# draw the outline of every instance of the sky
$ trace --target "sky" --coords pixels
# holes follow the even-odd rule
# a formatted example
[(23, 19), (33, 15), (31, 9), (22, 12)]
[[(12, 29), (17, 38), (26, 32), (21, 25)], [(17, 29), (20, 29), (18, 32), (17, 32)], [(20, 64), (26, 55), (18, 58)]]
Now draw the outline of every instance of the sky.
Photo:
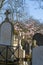
[[(28, 18), (29, 17), (34, 17), (32, 18), (39, 20), (42, 24), (43, 22), (43, 9), (39, 7), (39, 3), (37, 1), (33, 1), (27, 0), (25, 2), (25, 10), (27, 13)], [(4, 20), (5, 19), (5, 15), (3, 14), (4, 15), (0, 15), (0, 20), (2, 23), (2, 18)], [(43, 6), (43, 0), (41, 3), (41, 6)], [(7, 8), (6, 4), (5, 7), (6, 8)]]
[[(43, 22), (43, 8), (42, 10), (39, 6), (39, 3), (36, 1), (31, 1), (27, 0), (26, 2), (27, 6), (28, 14), (34, 18), (34, 19), (38, 19), (42, 24)], [(43, 2), (41, 2), (41, 6), (43, 6)]]

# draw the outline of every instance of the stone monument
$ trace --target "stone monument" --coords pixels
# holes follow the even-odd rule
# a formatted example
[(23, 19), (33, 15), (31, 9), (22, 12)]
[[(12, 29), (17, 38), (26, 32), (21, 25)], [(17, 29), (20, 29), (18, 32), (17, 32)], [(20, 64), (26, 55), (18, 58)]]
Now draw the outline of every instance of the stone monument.
[(40, 46), (33, 48), (32, 55), (32, 65), (43, 65), (43, 46)]
[(14, 31), (13, 28), (13, 24), (9, 21), (8, 16), (9, 12), (8, 11), (8, 9), (5, 14), (6, 14), (6, 16), (5, 21), (2, 22), (0, 26), (0, 44), (7, 45), (11, 45), (12, 43), (13, 31)]

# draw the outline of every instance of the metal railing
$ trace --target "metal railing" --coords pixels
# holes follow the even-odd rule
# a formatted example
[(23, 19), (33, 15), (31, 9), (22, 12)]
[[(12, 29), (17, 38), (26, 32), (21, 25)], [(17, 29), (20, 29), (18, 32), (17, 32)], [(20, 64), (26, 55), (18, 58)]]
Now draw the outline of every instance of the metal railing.
[[(5, 65), (26, 65), (26, 63), (26, 61), (28, 65), (29, 65), (30, 59), (30, 58), (25, 56), (25, 58), (22, 57), (22, 58), (19, 57), (20, 49), (19, 51), (19, 46), (15, 46), (5, 45), (0, 45), (0, 64)], [(24, 63), (25, 61), (25, 64), (22, 63)], [(21, 53), (21, 55), (22, 55), (22, 54)]]

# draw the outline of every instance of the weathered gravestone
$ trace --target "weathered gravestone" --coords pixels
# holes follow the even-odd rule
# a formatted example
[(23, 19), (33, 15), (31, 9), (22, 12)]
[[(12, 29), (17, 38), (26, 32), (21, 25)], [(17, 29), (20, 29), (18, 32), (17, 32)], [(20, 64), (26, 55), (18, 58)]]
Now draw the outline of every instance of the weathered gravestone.
[(0, 44), (6, 45), (10, 45), (12, 42), (13, 30), (13, 25), (9, 20), (7, 16), (5, 20), (5, 21), (1, 23), (0, 30)]
[(32, 65), (43, 65), (43, 34), (39, 33), (36, 33), (33, 37), (33, 46), (34, 48), (32, 50)]
[(43, 46), (38, 46), (40, 47), (33, 48), (32, 55), (32, 65), (43, 65)]

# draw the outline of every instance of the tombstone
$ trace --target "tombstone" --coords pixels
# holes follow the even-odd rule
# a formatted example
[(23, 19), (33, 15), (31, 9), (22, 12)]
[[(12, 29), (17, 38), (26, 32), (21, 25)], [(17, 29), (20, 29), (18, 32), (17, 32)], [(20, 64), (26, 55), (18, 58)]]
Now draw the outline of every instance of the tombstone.
[(33, 44), (37, 45), (34, 47), (33, 45), (32, 54), (32, 65), (43, 65), (43, 35), (39, 33), (36, 33), (33, 37), (33, 42), (34, 40)]
[[(13, 33), (14, 29), (13, 31), (13, 25), (9, 20), (7, 16), (5, 20), (5, 21), (1, 23), (0, 30), (0, 44), (7, 45), (11, 45), (12, 41)], [(7, 12), (6, 11), (6, 13), (7, 13)]]
[(32, 65), (43, 65), (43, 46), (41, 46), (33, 48), (32, 55)]

